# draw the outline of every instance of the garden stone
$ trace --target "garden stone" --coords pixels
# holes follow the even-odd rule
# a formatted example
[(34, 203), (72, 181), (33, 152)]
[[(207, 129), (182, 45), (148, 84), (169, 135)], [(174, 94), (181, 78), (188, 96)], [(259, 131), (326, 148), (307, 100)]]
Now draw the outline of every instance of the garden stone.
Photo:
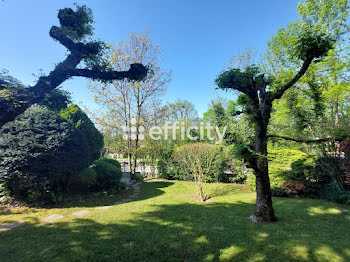
[(80, 210), (82, 211), (77, 211), (72, 214), (75, 216), (81, 217), (86, 215), (90, 213), (89, 211), (85, 210)]
[(21, 220), (22, 221), (18, 221), (11, 223), (5, 224), (0, 226), (0, 232), (2, 232), (10, 230), (17, 227), (21, 226), (25, 224), (25, 221)]
[(58, 214), (53, 214), (53, 215), (43, 218), (42, 221), (45, 222), (49, 223), (54, 222), (58, 220), (63, 218), (65, 216)]
[(101, 207), (97, 207), (95, 208), (101, 210), (105, 210), (111, 207), (109, 206), (99, 206)]

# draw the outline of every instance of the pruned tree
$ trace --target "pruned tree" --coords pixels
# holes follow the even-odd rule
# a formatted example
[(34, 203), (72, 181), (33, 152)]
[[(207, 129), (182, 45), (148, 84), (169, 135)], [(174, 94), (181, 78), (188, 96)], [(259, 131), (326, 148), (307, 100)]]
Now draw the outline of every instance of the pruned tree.
[[(256, 222), (272, 222), (277, 220), (272, 205), (267, 156), (267, 144), (268, 138), (273, 137), (299, 142), (311, 143), (328, 141), (333, 138), (311, 139), (297, 139), (268, 133), (268, 128), (273, 108), (282, 97), (294, 90), (296, 85), (307, 82), (311, 76), (305, 77), (311, 68), (324, 59), (342, 38), (349, 28), (347, 22), (349, 6), (348, 1), (336, 0), (306, 0), (298, 4), (298, 11), (300, 19), (279, 30), (269, 43), (268, 54), (265, 60), (266, 64), (259, 67), (252, 64), (243, 68), (231, 68), (218, 76), (216, 83), (220, 89), (237, 91), (241, 94), (238, 99), (243, 110), (237, 111), (236, 115), (246, 113), (255, 128), (253, 142), (240, 143), (237, 147), (236, 153), (241, 156), (254, 171), (256, 178), (256, 184), (257, 198), (255, 208), (250, 220)], [(319, 89), (312, 86), (318, 82), (312, 81), (309, 92), (314, 92), (315, 98)]]
[[(10, 82), (5, 79), (0, 79), (0, 127), (12, 120), (32, 105), (43, 100), (48, 93), (70, 78), (76, 76), (81, 77), (85, 77), (101, 81), (121, 80), (122, 79), (139, 80), (146, 76), (147, 70), (141, 63), (135, 63), (130, 65), (130, 69), (122, 71), (115, 71), (105, 63), (102, 58), (105, 48), (105, 44), (99, 41), (95, 41), (90, 39), (93, 34), (93, 29), (92, 25), (94, 21), (91, 10), (85, 6), (80, 6), (76, 5), (76, 10), (69, 8), (59, 9), (58, 16), (60, 26), (52, 26), (49, 33), (52, 38), (64, 46), (70, 52), (65, 60), (58, 64), (53, 71), (46, 76), (41, 76), (33, 87), (25, 88), (18, 88)], [(85, 68), (78, 67), (81, 63), (85, 64)]]
[(200, 199), (204, 202), (210, 197), (205, 194), (203, 188), (203, 183), (205, 176), (209, 175), (210, 171), (212, 167), (216, 156), (218, 152), (217, 150), (217, 146), (215, 145), (203, 143), (195, 143), (191, 144), (187, 144), (176, 149), (173, 154), (173, 158), (180, 164), (188, 168), (190, 171), (193, 178), (196, 183), (196, 185)]
[(310, 34), (310, 31), (301, 35), (295, 50), (295, 57), (303, 61), (302, 65), (297, 73), (287, 82), (274, 90), (270, 89), (273, 79), (258, 70), (260, 69), (253, 65), (248, 67), (244, 70), (236, 68), (225, 71), (215, 80), (219, 88), (225, 90), (235, 90), (243, 93), (247, 100), (247, 106), (251, 109), (245, 112), (251, 114), (253, 120), (255, 125), (255, 137), (254, 144), (250, 146), (240, 147), (242, 157), (254, 171), (256, 178), (256, 188), (257, 196), (255, 208), (250, 220), (256, 222), (272, 222), (277, 220), (273, 210), (270, 185), (268, 167), (267, 153), (268, 127), (269, 121), (271, 117), (272, 106), (274, 101), (280, 99), (286, 91), (293, 87), (296, 82), (304, 75), (313, 61), (326, 55), (333, 45), (333, 40), (325, 35)]

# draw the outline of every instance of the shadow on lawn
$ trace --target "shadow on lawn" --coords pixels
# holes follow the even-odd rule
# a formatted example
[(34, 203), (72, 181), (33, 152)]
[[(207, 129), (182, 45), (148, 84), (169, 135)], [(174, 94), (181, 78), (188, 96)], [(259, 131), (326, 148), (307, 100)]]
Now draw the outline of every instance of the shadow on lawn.
[(1, 234), (0, 256), (8, 261), (28, 260), (33, 261), (182, 261), (216, 261), (220, 260), (233, 261), (321, 261), (349, 261), (350, 257), (348, 236), (350, 232), (350, 227), (343, 222), (346, 217), (327, 213), (312, 216), (305, 207), (305, 202), (295, 202), (294, 209), (284, 208), (282, 200), (277, 200), (276, 210), (282, 222), (271, 224), (253, 224), (247, 219), (253, 207), (251, 203), (241, 202), (222, 204), (199, 203), (155, 206), (156, 210), (145, 213), (134, 214), (134, 218), (122, 223), (117, 223), (112, 220), (101, 223), (86, 219), (76, 219), (70, 223), (58, 222), (51, 225), (26, 225)]
[[(47, 208), (55, 208), (60, 207), (64, 208), (79, 207), (94, 207), (104, 205), (114, 205), (115, 202), (128, 198), (132, 194), (133, 190), (124, 193), (107, 195), (105, 196), (95, 198), (93, 197), (89, 198), (79, 201), (70, 201), (65, 203), (60, 206), (53, 206)], [(141, 189), (140, 196), (134, 199), (134, 201), (140, 200), (144, 200), (149, 198), (153, 198), (165, 194), (160, 188), (165, 188), (170, 186), (174, 184), (173, 182), (163, 181), (156, 181), (158, 182), (146, 183), (141, 183)], [(142, 189), (147, 186), (147, 190)]]

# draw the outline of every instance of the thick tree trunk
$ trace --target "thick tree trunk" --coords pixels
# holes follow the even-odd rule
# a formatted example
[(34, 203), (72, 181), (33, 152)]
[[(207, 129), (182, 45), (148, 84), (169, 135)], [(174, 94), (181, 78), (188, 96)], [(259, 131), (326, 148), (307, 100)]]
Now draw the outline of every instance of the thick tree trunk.
[(257, 193), (256, 204), (253, 213), (250, 218), (254, 222), (273, 222), (277, 221), (272, 204), (272, 200), (268, 168), (267, 149), (267, 124), (262, 124), (256, 123), (255, 151), (259, 156), (257, 160), (255, 170), (254, 168), (256, 179), (256, 195)]
[(256, 194), (257, 194), (255, 207), (253, 213), (250, 218), (254, 222), (273, 222), (277, 221), (272, 204), (272, 199), (271, 194), (270, 183), (268, 173), (268, 164), (266, 159), (264, 160), (260, 160), (261, 163), (258, 164), (258, 168), (259, 168), (261, 172), (256, 172)]

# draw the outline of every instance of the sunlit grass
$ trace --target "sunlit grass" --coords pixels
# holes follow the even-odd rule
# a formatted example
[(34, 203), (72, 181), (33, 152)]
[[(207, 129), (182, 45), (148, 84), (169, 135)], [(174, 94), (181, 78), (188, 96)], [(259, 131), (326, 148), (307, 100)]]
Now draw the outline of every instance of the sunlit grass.
[[(119, 196), (112, 196), (80, 203), (76, 206), (71, 204), (60, 208), (13, 209), (10, 213), (1, 213), (0, 224), (5, 221), (26, 220), (29, 224), (0, 234), (0, 261), (212, 261), (350, 261), (350, 212), (348, 207), (324, 201), (308, 199), (294, 199), (274, 198), (274, 205), (280, 222), (273, 224), (252, 224), (248, 218), (254, 206), (255, 195), (241, 185), (213, 184), (206, 185), (205, 190), (212, 198), (203, 204), (197, 200), (194, 184), (189, 182), (160, 181), (152, 180), (143, 184), (141, 194), (134, 202), (110, 207), (106, 210), (96, 210), (95, 206), (110, 204), (118, 200)], [(65, 214), (64, 218), (52, 224), (41, 223), (40, 219), (51, 214)], [(73, 216), (72, 212), (83, 209), (91, 212), (80, 219)]]

